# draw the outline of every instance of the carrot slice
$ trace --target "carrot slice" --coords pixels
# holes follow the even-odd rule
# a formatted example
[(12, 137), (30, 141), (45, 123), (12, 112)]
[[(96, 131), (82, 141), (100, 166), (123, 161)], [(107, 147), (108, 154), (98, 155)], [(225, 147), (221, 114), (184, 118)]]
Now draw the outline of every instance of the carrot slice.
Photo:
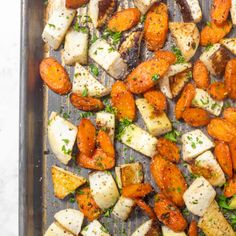
[(190, 225), (189, 228), (188, 232), (188, 236), (198, 236), (198, 231), (197, 222), (193, 220), (192, 220)]
[(236, 108), (230, 107), (228, 108), (226, 108), (223, 113), (223, 117), (228, 121), (235, 125), (236, 125)]
[(231, 155), (233, 166), (234, 171), (236, 171), (236, 137), (234, 137), (229, 144)]
[(177, 59), (176, 55), (172, 52), (163, 50), (158, 50), (154, 52), (154, 57), (156, 57), (158, 59), (163, 59), (167, 61), (168, 61), (169, 64), (175, 64), (177, 60)]
[(207, 92), (208, 90), (208, 92), (211, 96), (213, 98), (216, 100), (220, 101), (224, 100), (227, 97), (228, 93), (224, 83), (222, 82), (215, 82), (213, 83), (209, 86)]
[(133, 198), (139, 198), (144, 197), (148, 194), (152, 192), (153, 190), (151, 185), (147, 183), (143, 183), (141, 184), (133, 184), (125, 187), (124, 186), (122, 190), (122, 194), (124, 197)]
[(134, 200), (137, 205), (147, 214), (150, 219), (156, 219), (156, 216), (152, 208), (148, 205), (141, 199), (136, 199)]
[(207, 89), (209, 87), (210, 83), (209, 71), (208, 70), (204, 63), (201, 61), (199, 60), (194, 63), (193, 72), (193, 79), (197, 87), (203, 89)]
[(66, 6), (67, 8), (76, 9), (84, 5), (85, 4), (86, 4), (90, 1), (88, 0), (66, 0)]
[(231, 197), (236, 194), (236, 173), (233, 178), (228, 180), (226, 184), (225, 183), (224, 193), (225, 197), (229, 198), (230, 197)]
[(226, 21), (228, 17), (230, 11), (231, 5), (231, 0), (214, 0), (211, 12), (211, 17), (216, 24), (220, 25)]
[(225, 77), (224, 75), (225, 81), (225, 85), (228, 92), (229, 98), (234, 99), (235, 101), (236, 97), (236, 60), (235, 58), (228, 61), (228, 62), (225, 69)]

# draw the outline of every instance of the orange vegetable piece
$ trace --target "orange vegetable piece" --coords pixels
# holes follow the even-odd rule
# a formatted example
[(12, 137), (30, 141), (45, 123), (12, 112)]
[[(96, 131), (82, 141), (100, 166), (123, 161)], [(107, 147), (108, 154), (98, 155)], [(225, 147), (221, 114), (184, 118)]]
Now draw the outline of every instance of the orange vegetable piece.
[(226, 175), (228, 175), (229, 178), (232, 178), (233, 176), (233, 167), (230, 150), (229, 145), (223, 142), (216, 142), (214, 152), (214, 154), (219, 164)]
[(207, 89), (210, 84), (210, 81), (209, 72), (207, 68), (203, 62), (199, 60), (194, 63), (193, 72), (193, 79), (197, 87), (201, 89)]
[(169, 200), (162, 194), (157, 194), (155, 197), (155, 201), (154, 210), (160, 222), (161, 222), (172, 230), (176, 232), (179, 232), (184, 231), (187, 226), (187, 222), (178, 208)]
[(168, 61), (169, 64), (175, 64), (177, 60), (176, 56), (173, 52), (162, 50), (158, 50), (154, 52), (154, 57), (156, 57), (158, 59), (163, 59), (167, 61)]
[(70, 98), (70, 100), (73, 106), (81, 110), (86, 111), (98, 111), (104, 109), (104, 104), (98, 99), (90, 97), (87, 97), (81, 96), (75, 93), (71, 93)]
[(128, 87), (131, 92), (135, 94), (138, 94), (143, 93), (152, 88), (163, 76), (168, 70), (170, 65), (167, 60), (154, 58), (140, 64), (128, 75), (127, 79)]
[(207, 111), (204, 110), (199, 108), (188, 108), (186, 109), (185, 109), (182, 115), (183, 120), (189, 125), (195, 127), (199, 127), (207, 125), (210, 121), (210, 117)]
[(147, 183), (143, 183), (139, 184), (134, 184), (127, 186), (123, 187), (122, 192), (122, 196), (130, 198), (140, 198), (144, 197), (148, 194), (152, 192), (153, 190), (151, 185)]
[(83, 118), (80, 123), (78, 127), (77, 140), (77, 145), (81, 153), (82, 153), (89, 157), (92, 156), (93, 153), (95, 148), (96, 140), (96, 130), (94, 126), (91, 121), (85, 118)]
[(188, 232), (188, 236), (198, 236), (198, 231), (197, 222), (193, 220), (192, 220), (190, 224)]
[(236, 137), (234, 137), (229, 144), (231, 155), (233, 166), (234, 171), (236, 171)]
[(151, 8), (147, 14), (147, 15), (144, 26), (144, 38), (147, 44), (148, 49), (153, 51), (159, 49), (163, 47), (166, 41), (168, 30), (168, 8), (166, 4), (162, 3), (155, 3)]
[(211, 12), (211, 17), (214, 22), (219, 25), (220, 25), (226, 21), (228, 17), (231, 6), (231, 0), (214, 0)]
[(225, 69), (225, 85), (228, 92), (229, 98), (234, 99), (235, 101), (236, 97), (236, 58), (229, 60), (228, 62)]
[(193, 99), (195, 95), (195, 90), (194, 86), (190, 83), (188, 83), (185, 87), (181, 95), (181, 96), (177, 102), (175, 108), (175, 116), (178, 121), (181, 117), (182, 119), (182, 115), (185, 109), (190, 107)]
[(132, 28), (139, 23), (141, 15), (140, 11), (136, 8), (128, 8), (115, 13), (112, 17), (108, 22), (108, 29), (109, 29), (114, 32), (122, 32), (128, 30)]
[(148, 205), (141, 199), (136, 199), (134, 200), (137, 205), (147, 214), (150, 219), (156, 219), (156, 216), (152, 208)]
[(78, 206), (79, 209), (89, 221), (92, 221), (98, 218), (102, 213), (101, 209), (98, 207), (91, 194), (91, 191), (89, 187), (83, 187), (85, 188), (81, 188), (79, 192), (76, 193), (76, 199)]
[(207, 91), (208, 91), (208, 92), (211, 96), (213, 98), (216, 100), (221, 101), (225, 99), (227, 97), (228, 93), (226, 89), (225, 84), (222, 82), (216, 82), (212, 83), (209, 87)]
[(236, 194), (236, 173), (233, 178), (229, 179), (225, 185), (224, 192), (225, 197), (229, 198), (230, 197), (231, 197)]
[(51, 90), (58, 94), (63, 95), (67, 94), (71, 91), (72, 85), (70, 81), (69, 76), (67, 72), (64, 68), (55, 58), (49, 57), (48, 58), (44, 58), (41, 62), (39, 68), (41, 78)]
[(211, 120), (207, 127), (208, 134), (215, 139), (226, 142), (231, 142), (234, 137), (235, 137), (236, 133), (236, 126), (235, 126), (230, 122), (224, 119), (220, 118), (215, 118)]
[(155, 110), (159, 113), (162, 113), (165, 109), (166, 111), (167, 106), (167, 102), (166, 98), (162, 92), (154, 90), (150, 90), (144, 93), (144, 98), (146, 98), (149, 103), (154, 106)]
[(202, 46), (206, 46), (210, 44), (214, 44), (219, 42), (222, 39), (231, 31), (232, 27), (232, 23), (229, 21), (225, 21), (222, 25), (218, 25), (213, 22), (210, 23), (203, 28), (200, 35), (200, 43)]
[(84, 5), (85, 4), (86, 4), (90, 1), (88, 0), (66, 0), (66, 6), (67, 8), (76, 9)]
[(230, 107), (228, 108), (226, 108), (223, 113), (223, 117), (228, 121), (235, 125), (236, 125), (236, 108)]
[(165, 158), (170, 161), (176, 163), (178, 163), (180, 159), (180, 150), (178, 146), (174, 143), (167, 139), (163, 138), (159, 138), (158, 141), (157, 145), (158, 153)]
[(136, 111), (134, 98), (131, 92), (129, 91), (128, 90), (124, 83), (120, 81), (118, 81), (113, 84), (111, 92), (111, 99), (113, 107), (115, 107), (117, 110), (117, 116), (119, 120), (125, 119), (134, 120), (136, 115)]

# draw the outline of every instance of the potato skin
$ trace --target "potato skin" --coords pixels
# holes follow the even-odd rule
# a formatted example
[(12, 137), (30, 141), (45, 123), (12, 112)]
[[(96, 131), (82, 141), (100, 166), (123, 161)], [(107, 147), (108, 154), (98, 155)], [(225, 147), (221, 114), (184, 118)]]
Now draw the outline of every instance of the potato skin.
[(194, 63), (193, 72), (193, 79), (197, 87), (201, 89), (207, 89), (209, 87), (210, 83), (209, 70), (208, 72), (207, 68), (203, 62), (199, 60), (198, 60)]
[(234, 99), (235, 101), (236, 97), (236, 60), (235, 58), (228, 61), (228, 62), (225, 69), (225, 77), (224, 75), (225, 81), (225, 85), (229, 95), (229, 98)]
[(154, 57), (156, 57), (158, 59), (162, 59), (167, 60), (169, 64), (175, 64), (177, 60), (176, 56), (173, 52), (162, 50), (158, 50), (154, 52)]
[(230, 108), (226, 108), (223, 113), (223, 115), (224, 119), (225, 119), (235, 125), (236, 125), (236, 108), (232, 107), (228, 107)]
[(157, 147), (158, 153), (165, 158), (170, 161), (176, 163), (178, 163), (180, 159), (180, 150), (178, 146), (174, 143), (167, 139), (163, 138), (159, 138), (158, 140)]
[(166, 41), (168, 30), (168, 9), (166, 4), (162, 3), (155, 3), (151, 8), (147, 14), (147, 15), (144, 26), (144, 38), (147, 44), (148, 49), (153, 51), (159, 49), (163, 47)]
[(181, 117), (182, 119), (182, 115), (185, 109), (190, 107), (193, 99), (195, 95), (195, 90), (194, 86), (190, 83), (188, 83), (185, 87), (181, 95), (181, 96), (177, 102), (175, 108), (175, 116), (178, 121)]
[(159, 220), (160, 221), (175, 232), (179, 232), (184, 231), (187, 226), (187, 222), (184, 218), (182, 214), (178, 208), (169, 200), (162, 194), (157, 194), (155, 197), (155, 201), (154, 210)]
[(146, 183), (142, 183), (140, 184), (134, 184), (124, 187), (123, 186), (122, 192), (122, 196), (130, 198), (140, 198), (145, 196), (153, 191), (152, 186), (150, 184)]
[(214, 44), (219, 42), (222, 39), (231, 31), (232, 27), (232, 23), (230, 21), (226, 21), (221, 25), (219, 26), (217, 25), (213, 22), (210, 23), (210, 25), (206, 25), (202, 30), (200, 36), (200, 43), (202, 46), (206, 46), (210, 44)]
[(211, 96), (213, 98), (218, 101), (222, 101), (223, 100), (227, 97), (228, 93), (226, 89), (225, 84), (222, 82), (215, 82), (213, 83), (209, 86), (207, 92), (208, 90), (208, 92)]
[(225, 186), (224, 190), (224, 194), (227, 198), (231, 197), (236, 194), (236, 174), (233, 176), (234, 177), (228, 180), (226, 185)]
[(229, 178), (232, 178), (233, 176), (233, 167), (230, 150), (229, 145), (223, 142), (216, 142), (214, 152), (214, 154), (219, 164), (226, 175), (228, 175)]
[(108, 22), (108, 27), (111, 31), (116, 32), (122, 32), (128, 30), (132, 28), (139, 23), (141, 15), (140, 11), (136, 8), (130, 8), (119, 11), (112, 16), (112, 17)]
[(231, 0), (214, 0), (211, 12), (211, 17), (214, 22), (218, 25), (220, 25), (226, 21), (228, 17), (231, 6)]
[(70, 98), (70, 100), (73, 106), (81, 110), (86, 111), (98, 111), (103, 109), (104, 108), (104, 104), (98, 99), (90, 97), (84, 97), (79, 95), (75, 93), (71, 93)]
[(80, 7), (85, 4), (86, 4), (90, 1), (88, 0), (66, 0), (66, 6), (67, 8), (76, 9)]
[(153, 80), (153, 76), (157, 76), (161, 79), (164, 74), (168, 71), (170, 65), (167, 60), (154, 58), (140, 64), (128, 75), (127, 80), (127, 84), (129, 89), (132, 93), (137, 94), (143, 93), (152, 88), (157, 83), (159, 79), (155, 80), (154, 78)]
[(195, 127), (199, 127), (207, 125), (210, 121), (210, 117), (207, 111), (204, 110), (199, 108), (186, 108), (183, 113), (182, 116), (183, 120), (189, 125)]
[(113, 85), (112, 87), (111, 94), (111, 98), (112, 106), (116, 108), (117, 110), (117, 116), (119, 120), (126, 119), (128, 119), (132, 121), (135, 120), (136, 114), (136, 110), (134, 98), (131, 92), (129, 91), (124, 83), (120, 81), (116, 81)]
[(64, 68), (55, 58), (49, 57), (48, 58), (44, 58), (41, 62), (39, 68), (41, 78), (51, 90), (58, 94), (63, 95), (67, 94), (71, 91), (72, 85), (70, 81), (69, 76), (67, 72)]
[(230, 122), (224, 119), (220, 118), (215, 118), (211, 120), (207, 127), (207, 131), (210, 136), (217, 140), (226, 142), (228, 143), (232, 141), (236, 134), (236, 126), (235, 126)]
[(188, 236), (198, 236), (198, 232), (197, 223), (196, 221), (192, 220), (190, 224), (188, 232)]

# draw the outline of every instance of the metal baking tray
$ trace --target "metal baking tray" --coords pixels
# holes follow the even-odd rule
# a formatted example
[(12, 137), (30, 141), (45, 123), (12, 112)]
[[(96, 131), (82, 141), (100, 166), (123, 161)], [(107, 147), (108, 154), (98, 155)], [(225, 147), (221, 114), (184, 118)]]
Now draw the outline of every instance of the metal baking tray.
[[(46, 130), (48, 117), (51, 112), (55, 111), (68, 114), (71, 122), (78, 125), (81, 112), (72, 107), (67, 96), (60, 96), (52, 92), (45, 87), (39, 77), (38, 68), (40, 62), (44, 56), (44, 46), (41, 35), (44, 26), (45, 8), (44, 1), (40, 0), (22, 0), (21, 39), (21, 57), (20, 108), (20, 147), (19, 176), (19, 236), (42, 236), (46, 229), (53, 221), (53, 215), (58, 211), (69, 207), (77, 209), (77, 203), (71, 203), (67, 200), (62, 201), (54, 197), (50, 170), (52, 165), (54, 164), (78, 173), (78, 167), (72, 165), (67, 167), (62, 165), (53, 155), (47, 142), (47, 135)], [(137, 207), (132, 213), (130, 218), (124, 223), (112, 217), (108, 218), (103, 217), (100, 219), (111, 235), (124, 236), (129, 235), (143, 222), (148, 219)], [(157, 188), (149, 173), (149, 165), (150, 159), (130, 149), (126, 151), (124, 146), (116, 141), (117, 159), (117, 164), (123, 163), (132, 156), (136, 160), (142, 162), (145, 170), (145, 181), (150, 182)], [(170, 21), (181, 21), (181, 15), (179, 9), (174, 0), (166, 0), (170, 10)], [(203, 22), (209, 21), (209, 12), (212, 1), (199, 0), (204, 14)], [(114, 80), (104, 74), (100, 67), (101, 81), (110, 86)], [(144, 44), (142, 44), (142, 53), (144, 58), (150, 57), (151, 53), (147, 51)], [(180, 131), (185, 131), (189, 129), (186, 125), (172, 124)], [(169, 113), (170, 119), (174, 119), (172, 111), (173, 106), (173, 102), (169, 100)], [(50, 54), (60, 60), (60, 51), (50, 51)], [(128, 0), (121, 0), (120, 2), (127, 5), (132, 6), (132, 1)], [(65, 67), (73, 79), (73, 67)], [(139, 116), (136, 122), (145, 129), (142, 119)], [(88, 171), (82, 168), (79, 173), (84, 176), (88, 176)], [(170, 33), (165, 48), (169, 49), (171, 44)], [(181, 164), (180, 167), (186, 175), (186, 169)], [(198, 57), (200, 53), (200, 48), (196, 55)], [(200, 30), (203, 25), (199, 25)]]

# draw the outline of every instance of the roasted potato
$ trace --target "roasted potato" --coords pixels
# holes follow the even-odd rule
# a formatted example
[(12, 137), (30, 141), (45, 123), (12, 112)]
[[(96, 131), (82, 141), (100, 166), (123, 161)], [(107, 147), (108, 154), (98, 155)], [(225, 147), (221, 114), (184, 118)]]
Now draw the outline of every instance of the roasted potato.
[(207, 68), (203, 62), (199, 60), (198, 60), (194, 63), (193, 72), (193, 79), (197, 87), (203, 89), (207, 89), (209, 87), (210, 83), (210, 79), (209, 72)]
[(236, 99), (236, 59), (231, 59), (227, 64), (225, 70), (225, 77), (224, 75), (225, 81), (225, 85), (228, 92), (230, 98), (234, 100)]

